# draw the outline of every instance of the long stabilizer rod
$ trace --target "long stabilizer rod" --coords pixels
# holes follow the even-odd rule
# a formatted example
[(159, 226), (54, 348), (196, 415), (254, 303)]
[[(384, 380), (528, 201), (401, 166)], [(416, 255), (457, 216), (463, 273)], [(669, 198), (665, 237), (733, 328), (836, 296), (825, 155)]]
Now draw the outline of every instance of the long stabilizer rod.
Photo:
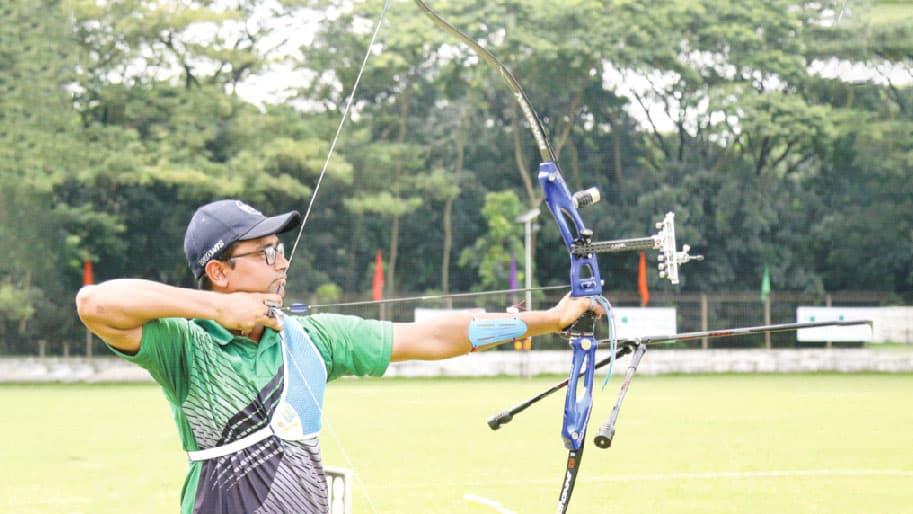
[[(849, 321), (836, 321), (789, 323), (716, 330), (688, 332), (670, 335), (656, 336), (645, 336), (634, 338), (627, 338), (617, 339), (616, 344), (638, 343), (647, 344), (665, 343), (679, 341), (686, 341), (703, 338), (714, 338), (736, 336), (760, 333), (772, 333), (827, 326), (839, 326), (866, 325), (873, 326), (872, 320), (851, 320)], [(609, 339), (599, 339), (600, 346), (608, 346)]]
[[(637, 344), (653, 344), (692, 340), (705, 337), (714, 338), (744, 335), (769, 332), (779, 332), (826, 326), (838, 326), (867, 325), (872, 326), (872, 320), (852, 320), (843, 321), (792, 323), (756, 326), (721, 330), (701, 331), (662, 336), (645, 336), (637, 338), (627, 338), (617, 339), (616, 343), (619, 347), (614, 357), (617, 359), (631, 352)], [(542, 392), (506, 410), (491, 416), (488, 420), (488, 425), (492, 430), (496, 430), (513, 419), (514, 415), (520, 413), (536, 403), (567, 386), (569, 379), (565, 379)], [(614, 358), (610, 356), (599, 361), (594, 365), (594, 369), (599, 369), (611, 363)], [(609, 344), (610, 339), (599, 340), (600, 346)]]

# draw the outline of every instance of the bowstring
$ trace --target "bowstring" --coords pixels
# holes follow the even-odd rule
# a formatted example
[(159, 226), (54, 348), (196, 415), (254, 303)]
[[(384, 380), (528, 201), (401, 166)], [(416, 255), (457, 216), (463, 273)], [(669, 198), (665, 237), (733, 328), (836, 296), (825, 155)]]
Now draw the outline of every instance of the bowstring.
[[(375, 26), (360, 67), (347, 100), (323, 165), (315, 184), (314, 190), (309, 200), (308, 206), (303, 217), (291, 251), (288, 258), (288, 266), (290, 266), (296, 251), (320, 188), (322, 182), (329, 168), (329, 164), (341, 135), (343, 128), (351, 110), (359, 86), (373, 48), (392, 0), (385, 0), (381, 13)], [(335, 442), (339, 448), (347, 466), (352, 470), (357, 485), (362, 491), (372, 512), (377, 513), (376, 508), (368, 491), (356, 470), (338, 435), (321, 408), (321, 416)], [(316, 402), (314, 394), (308, 384), (308, 391)], [(293, 359), (293, 365), (300, 370), (299, 364)]]
[(324, 177), (327, 172), (329, 164), (354, 101), (359, 85), (378, 35), (392, 0), (385, 0), (381, 13), (372, 33), (368, 46), (345, 106), (334, 136), (332, 140), (324, 163), (318, 177), (300, 226), (288, 259), (288, 265), (290, 266), (303, 233), (304, 228), (307, 222)]
[(835, 27), (839, 24), (847, 6), (848, 0), (843, 0), (842, 6), (841, 7), (835, 19), (834, 25)]
[[(357, 471), (340, 438), (329, 418), (321, 406), (320, 413), (324, 425), (329, 432), (340, 452), (347, 466), (351, 469), (353, 478), (360, 489), (373, 514), (377, 514), (378, 512), (371, 496), (360, 475)], [(284, 331), (278, 333), (283, 343), (283, 355), (288, 354), (293, 365), (301, 376), (306, 376), (297, 360), (292, 353), (286, 352), (284, 347), (287, 343)], [(306, 379), (304, 382), (307, 390), (312, 400), (317, 405), (322, 405), (311, 387), (309, 382)], [(297, 323), (297, 320), (292, 319), (291, 322)]]

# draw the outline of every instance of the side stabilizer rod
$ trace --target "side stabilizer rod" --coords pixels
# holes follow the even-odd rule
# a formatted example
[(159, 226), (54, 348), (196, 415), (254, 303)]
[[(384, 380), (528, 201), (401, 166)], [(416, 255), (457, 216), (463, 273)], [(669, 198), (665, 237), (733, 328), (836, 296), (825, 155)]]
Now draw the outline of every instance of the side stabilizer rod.
[(594, 443), (597, 447), (605, 449), (610, 447), (615, 433), (615, 428), (621, 405), (627, 393), (631, 381), (636, 371), (637, 367), (647, 348), (645, 344), (637, 344), (621, 387), (619, 395), (607, 421), (599, 429), (594, 439)]
[[(513, 416), (525, 410), (534, 404), (567, 386), (569, 379), (566, 378), (560, 382), (555, 384), (544, 391), (506, 410), (494, 415), (489, 418), (487, 423), (492, 430), (497, 430), (503, 425), (512, 421)], [(615, 354), (614, 359), (620, 358), (633, 350), (635, 344), (628, 344), (619, 348)], [(599, 369), (607, 365), (613, 360), (611, 356), (598, 361), (594, 366), (594, 369)], [(577, 378), (582, 378), (585, 372), (581, 372)]]

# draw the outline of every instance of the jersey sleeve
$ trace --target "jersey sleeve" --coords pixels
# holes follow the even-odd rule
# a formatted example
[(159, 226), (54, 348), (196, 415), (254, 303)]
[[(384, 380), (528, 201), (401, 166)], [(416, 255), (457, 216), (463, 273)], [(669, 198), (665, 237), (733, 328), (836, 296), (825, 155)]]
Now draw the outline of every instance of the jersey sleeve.
[(150, 321), (144, 325), (140, 350), (134, 354), (125, 353), (109, 346), (112, 351), (121, 358), (134, 363), (147, 370), (156, 382), (160, 384), (169, 400), (175, 404), (180, 404), (186, 396), (189, 378), (189, 349), (192, 343), (194, 330), (202, 330), (189, 320), (176, 318), (166, 318)]
[(298, 318), (305, 330), (311, 338), (326, 363), (329, 380), (344, 376), (382, 376), (390, 363), (392, 352), (392, 323), (384, 321), (367, 320), (354, 316), (331, 314), (317, 314)]

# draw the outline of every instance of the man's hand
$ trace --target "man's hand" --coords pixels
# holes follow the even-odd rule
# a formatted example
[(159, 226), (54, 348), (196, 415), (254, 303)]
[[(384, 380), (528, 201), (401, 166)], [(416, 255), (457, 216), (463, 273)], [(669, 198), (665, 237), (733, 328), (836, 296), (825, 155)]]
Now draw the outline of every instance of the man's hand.
[(550, 309), (557, 318), (558, 322), (558, 327), (556, 331), (560, 331), (571, 325), (579, 319), (582, 315), (588, 311), (592, 311), (598, 318), (605, 314), (604, 309), (594, 297), (574, 297), (569, 294), (560, 300), (558, 304)]
[(246, 336), (253, 334), (261, 327), (268, 327), (278, 332), (283, 330), (283, 317), (275, 315), (275, 308), (282, 305), (282, 297), (276, 294), (236, 292), (224, 295), (219, 314), (215, 321), (230, 330), (237, 331)]

